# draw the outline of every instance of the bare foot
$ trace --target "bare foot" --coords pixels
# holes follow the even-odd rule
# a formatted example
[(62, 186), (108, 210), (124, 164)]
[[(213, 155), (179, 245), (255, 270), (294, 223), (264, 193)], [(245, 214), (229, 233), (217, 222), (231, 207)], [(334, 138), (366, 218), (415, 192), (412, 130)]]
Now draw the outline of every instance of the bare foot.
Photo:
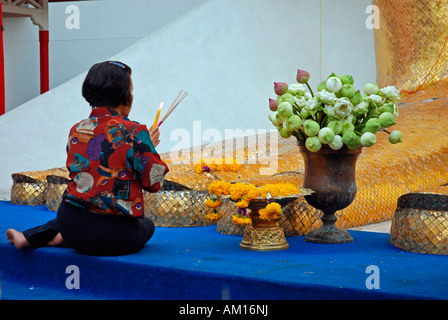
[(64, 244), (65, 242), (61, 235), (61, 233), (58, 233), (52, 240), (47, 243), (48, 246), (59, 246)]
[(18, 231), (14, 229), (8, 229), (6, 233), (7, 238), (11, 244), (14, 244), (17, 249), (22, 249), (30, 247), (31, 245), (27, 240), (23, 234), (23, 233)]

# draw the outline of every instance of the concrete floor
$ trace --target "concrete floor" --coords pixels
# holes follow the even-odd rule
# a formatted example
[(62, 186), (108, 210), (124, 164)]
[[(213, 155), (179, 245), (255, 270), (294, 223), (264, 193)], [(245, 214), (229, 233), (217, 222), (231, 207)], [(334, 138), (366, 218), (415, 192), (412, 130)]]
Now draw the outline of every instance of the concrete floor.
[(391, 220), (383, 222), (368, 225), (357, 227), (349, 229), (349, 230), (366, 231), (373, 232), (386, 233), (390, 233), (391, 221)]

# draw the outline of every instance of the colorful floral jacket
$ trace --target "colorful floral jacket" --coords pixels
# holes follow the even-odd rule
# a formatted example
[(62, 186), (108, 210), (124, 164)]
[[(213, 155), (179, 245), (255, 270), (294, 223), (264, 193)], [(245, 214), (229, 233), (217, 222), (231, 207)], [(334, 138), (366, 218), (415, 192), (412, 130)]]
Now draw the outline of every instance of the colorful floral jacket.
[(156, 192), (160, 190), (164, 181), (164, 177), (169, 170), (156, 151), (151, 140), (146, 126), (130, 120), (126, 117), (120, 115), (112, 109), (103, 107), (93, 109), (89, 117), (73, 126), (70, 131), (67, 147), (67, 160), (66, 165), (69, 171), (71, 180), (63, 197), (65, 201), (73, 205), (81, 207), (93, 212), (105, 214), (124, 215), (139, 218), (144, 217), (144, 203), (142, 189), (152, 192)]

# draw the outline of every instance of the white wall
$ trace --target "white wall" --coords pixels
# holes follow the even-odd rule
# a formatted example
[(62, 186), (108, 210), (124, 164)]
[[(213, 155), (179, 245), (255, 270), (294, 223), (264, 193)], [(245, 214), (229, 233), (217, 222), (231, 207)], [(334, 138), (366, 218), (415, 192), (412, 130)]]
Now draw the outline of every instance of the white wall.
[[(226, 129), (256, 132), (273, 128), (268, 119), (268, 98), (275, 97), (273, 90), (273, 81), (294, 82), (297, 68), (308, 70), (311, 75), (311, 85), (315, 88), (320, 81), (319, 70), (319, 28), (320, 14), (319, 1), (292, 0), (210, 0), (132, 45), (112, 58), (128, 63), (133, 70), (134, 93), (135, 97), (131, 118), (149, 125), (153, 122), (156, 110), (161, 100), (165, 101), (165, 110), (180, 88), (188, 91), (189, 95), (161, 128), (161, 143), (158, 148), (159, 153), (178, 148), (207, 143), (204, 133), (214, 133), (214, 139), (225, 138)], [(66, 137), (72, 124), (88, 116), (90, 108), (80, 95), (80, 88), (85, 75), (81, 75), (28, 102), (0, 117), (0, 187), (8, 197), (11, 184), (11, 173), (28, 170), (43, 170), (54, 167), (64, 166)], [(376, 71), (373, 32), (365, 27), (365, 8), (370, 4), (370, 0), (323, 0), (322, 77), (326, 77), (329, 73), (352, 74), (360, 89), (365, 82), (375, 81)], [(19, 133), (14, 130), (18, 124), (23, 127)]]
[[(49, 4), (49, 23), (50, 89), (54, 88), (88, 69), (93, 63), (104, 60), (121, 51), (145, 36), (177, 18), (192, 8), (204, 2), (206, 0), (190, 0), (186, 1), (174, 0), (105, 0), (101, 1), (69, 1)], [(33, 25), (30, 18), (4, 18), (5, 73), (6, 111), (11, 110), (40, 94), (39, 45), (38, 26)], [(79, 29), (67, 28), (66, 20), (71, 21), (72, 11), (65, 12), (70, 5), (76, 5), (79, 9)]]

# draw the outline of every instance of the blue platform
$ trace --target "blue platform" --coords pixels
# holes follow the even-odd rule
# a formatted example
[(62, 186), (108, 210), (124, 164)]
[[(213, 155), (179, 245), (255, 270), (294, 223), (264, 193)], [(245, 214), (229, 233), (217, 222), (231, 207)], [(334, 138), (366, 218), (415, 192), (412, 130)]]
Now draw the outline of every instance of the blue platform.
[[(262, 252), (247, 251), (239, 248), (241, 236), (222, 235), (213, 227), (171, 228), (157, 227), (155, 234), (142, 251), (132, 255), (113, 257), (95, 257), (82, 255), (69, 248), (47, 248), (18, 250), (7, 241), (5, 233), (8, 228), (14, 228), (21, 231), (45, 222), (56, 215), (44, 206), (37, 207), (13, 205), (4, 201), (0, 204), (0, 278), (2, 299), (178, 299), (196, 300), (219, 299), (249, 300), (292, 299), (448, 299), (448, 256), (419, 254), (403, 251), (389, 244), (389, 234), (355, 231), (350, 232), (354, 239), (353, 243), (333, 245), (316, 244), (305, 242), (303, 237), (287, 237), (290, 248), (284, 251)], [(80, 289), (67, 289), (66, 281), (70, 274), (65, 271), (70, 264), (79, 267)], [(377, 266), (379, 273), (379, 289), (367, 289), (365, 280), (371, 275), (365, 271), (369, 265)]]

